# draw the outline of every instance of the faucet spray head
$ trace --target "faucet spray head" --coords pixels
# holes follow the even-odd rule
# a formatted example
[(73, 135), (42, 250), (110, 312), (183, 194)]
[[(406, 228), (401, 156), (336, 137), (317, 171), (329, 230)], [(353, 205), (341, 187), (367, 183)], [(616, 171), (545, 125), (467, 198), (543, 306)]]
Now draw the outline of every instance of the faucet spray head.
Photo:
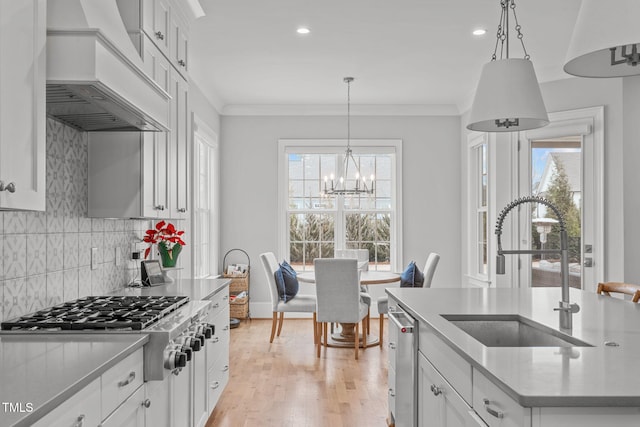
[(499, 253), (496, 257), (496, 274), (505, 274), (505, 256)]

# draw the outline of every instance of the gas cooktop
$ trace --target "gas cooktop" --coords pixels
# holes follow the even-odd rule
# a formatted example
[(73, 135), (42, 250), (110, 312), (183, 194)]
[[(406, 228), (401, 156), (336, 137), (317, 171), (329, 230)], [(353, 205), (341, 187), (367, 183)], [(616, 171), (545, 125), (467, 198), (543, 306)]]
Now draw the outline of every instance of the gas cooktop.
[(67, 302), (1, 323), (0, 328), (4, 330), (141, 330), (153, 324), (189, 301), (188, 296), (90, 296)]

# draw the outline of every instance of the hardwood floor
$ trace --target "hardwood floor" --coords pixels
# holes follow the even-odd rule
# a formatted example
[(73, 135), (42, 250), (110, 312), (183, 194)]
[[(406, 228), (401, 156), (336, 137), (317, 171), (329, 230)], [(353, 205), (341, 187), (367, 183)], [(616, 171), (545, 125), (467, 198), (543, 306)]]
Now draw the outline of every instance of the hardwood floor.
[[(243, 321), (239, 327), (231, 330), (230, 361), (230, 380), (215, 409), (208, 420), (206, 427), (257, 427), (274, 426), (317, 427), (332, 426), (357, 427), (386, 426), (387, 408), (387, 359), (386, 336), (383, 347), (372, 347), (360, 352), (360, 359), (355, 361), (353, 348), (322, 348), (321, 357), (317, 358), (314, 349), (311, 319), (285, 319), (281, 335), (269, 343), (271, 319), (257, 319), (249, 321)], [(378, 321), (371, 321), (372, 334), (378, 334)]]

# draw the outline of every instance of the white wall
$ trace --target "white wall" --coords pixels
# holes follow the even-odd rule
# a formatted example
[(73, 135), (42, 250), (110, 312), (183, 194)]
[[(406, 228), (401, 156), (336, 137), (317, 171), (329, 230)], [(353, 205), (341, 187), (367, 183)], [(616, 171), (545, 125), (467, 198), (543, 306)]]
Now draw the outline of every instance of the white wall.
[[(265, 312), (270, 303), (266, 280), (259, 258), (259, 253), (277, 250), (277, 145), (280, 138), (308, 139), (325, 138), (344, 139), (346, 130), (345, 117), (321, 116), (222, 116), (221, 121), (221, 190), (222, 202), (221, 225), (221, 255), (231, 248), (243, 248), (251, 257), (251, 308), (253, 316), (271, 315), (270, 308)], [(461, 187), (460, 152), (460, 117), (377, 117), (351, 116), (351, 131), (354, 138), (395, 138), (403, 140), (403, 161), (400, 167), (403, 181), (403, 265), (414, 259), (419, 265), (424, 263), (428, 252), (440, 252), (441, 259), (433, 281), (433, 286), (459, 286), (461, 281), (460, 250), (460, 191)], [(281, 260), (284, 254), (275, 254)]]
[[(638, 167), (634, 164), (638, 158), (637, 139), (632, 151), (627, 146), (631, 144), (631, 137), (623, 139), (623, 116), (622, 79), (598, 79), (570, 78), (541, 84), (542, 93), (548, 112), (556, 112), (604, 105), (605, 122), (604, 127), (604, 184), (605, 244), (604, 251), (605, 261), (604, 276), (606, 280), (622, 280), (625, 275), (625, 235), (629, 234), (624, 224), (625, 201), (632, 197), (630, 187), (623, 191), (623, 184), (630, 186), (639, 181)], [(498, 170), (498, 181), (505, 182), (511, 179), (512, 169), (509, 156), (503, 156), (496, 166)], [(466, 128), (468, 113), (462, 116), (461, 130), (462, 164), (466, 164), (466, 155), (467, 133)], [(640, 88), (637, 88), (635, 94), (635, 112), (627, 110), (625, 105), (624, 118), (629, 117), (626, 121), (635, 125), (640, 107), (637, 100)], [(464, 226), (461, 237), (462, 257), (461, 265), (466, 266), (467, 258), (467, 230)], [(466, 194), (467, 172), (463, 169), (465, 175), (462, 179), (463, 195)], [(499, 149), (509, 150), (514, 147), (503, 147), (508, 141), (504, 140), (495, 145)], [(467, 211), (466, 200), (461, 201), (463, 219)], [(499, 211), (505, 206), (499, 200), (495, 209)], [(498, 212), (493, 212), (489, 222), (494, 223)], [(636, 281), (640, 283), (640, 268), (637, 274)], [(638, 130), (628, 130), (638, 136)], [(623, 176), (623, 167), (625, 162), (631, 165), (624, 168)], [(636, 239), (640, 238), (640, 227)]]

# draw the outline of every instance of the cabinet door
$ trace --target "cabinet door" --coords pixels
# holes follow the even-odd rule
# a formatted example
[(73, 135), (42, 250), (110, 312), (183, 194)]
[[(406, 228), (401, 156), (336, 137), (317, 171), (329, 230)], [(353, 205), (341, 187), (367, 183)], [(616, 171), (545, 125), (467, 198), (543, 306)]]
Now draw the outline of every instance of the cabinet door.
[[(106, 419), (99, 425), (102, 427), (145, 427), (145, 398), (144, 387), (142, 386), (120, 406)], [(89, 424), (83, 424), (88, 426)]]
[(145, 415), (145, 422), (147, 427), (171, 427), (171, 406), (172, 404), (169, 389), (169, 380), (165, 379), (164, 381), (149, 381), (145, 383), (146, 391), (146, 397), (148, 400), (150, 405)]
[(4, 61), (0, 73), (0, 180), (3, 184), (0, 188), (0, 208), (34, 210), (44, 211), (46, 186), (45, 148), (46, 128), (45, 118), (46, 16), (46, 0), (41, 0), (0, 1), (0, 56)]
[(187, 78), (189, 62), (188, 61), (188, 39), (187, 26), (181, 18), (175, 13), (173, 13), (171, 19), (171, 28), (172, 38), (170, 47), (171, 55), (171, 60), (173, 64), (183, 77)]
[(101, 419), (100, 412), (100, 402), (101, 398), (100, 377), (92, 382), (41, 419), (32, 426), (35, 427), (67, 427), (76, 425), (93, 426), (98, 425)]
[(191, 392), (193, 374), (191, 370), (192, 368), (192, 362), (188, 362), (186, 367), (179, 370), (175, 370), (173, 374), (169, 376), (170, 387), (173, 398), (172, 403), (173, 410), (172, 419), (173, 426), (192, 426), (192, 390)]
[(184, 219), (188, 218), (188, 209), (190, 185), (189, 179), (190, 167), (190, 114), (188, 106), (188, 94), (189, 88), (187, 83), (178, 73), (174, 72), (171, 78), (171, 88), (170, 92), (174, 100), (172, 113), (174, 117), (172, 118), (171, 147), (171, 157), (170, 161), (171, 167), (171, 190), (170, 188), (171, 198), (170, 202), (171, 208), (171, 218)]
[(418, 358), (418, 425), (422, 427), (454, 427), (487, 426), (482, 421), (453, 388), (420, 352)]
[(169, 0), (143, 0), (143, 28), (148, 35), (153, 41), (155, 45), (168, 55), (170, 40), (170, 12)]

